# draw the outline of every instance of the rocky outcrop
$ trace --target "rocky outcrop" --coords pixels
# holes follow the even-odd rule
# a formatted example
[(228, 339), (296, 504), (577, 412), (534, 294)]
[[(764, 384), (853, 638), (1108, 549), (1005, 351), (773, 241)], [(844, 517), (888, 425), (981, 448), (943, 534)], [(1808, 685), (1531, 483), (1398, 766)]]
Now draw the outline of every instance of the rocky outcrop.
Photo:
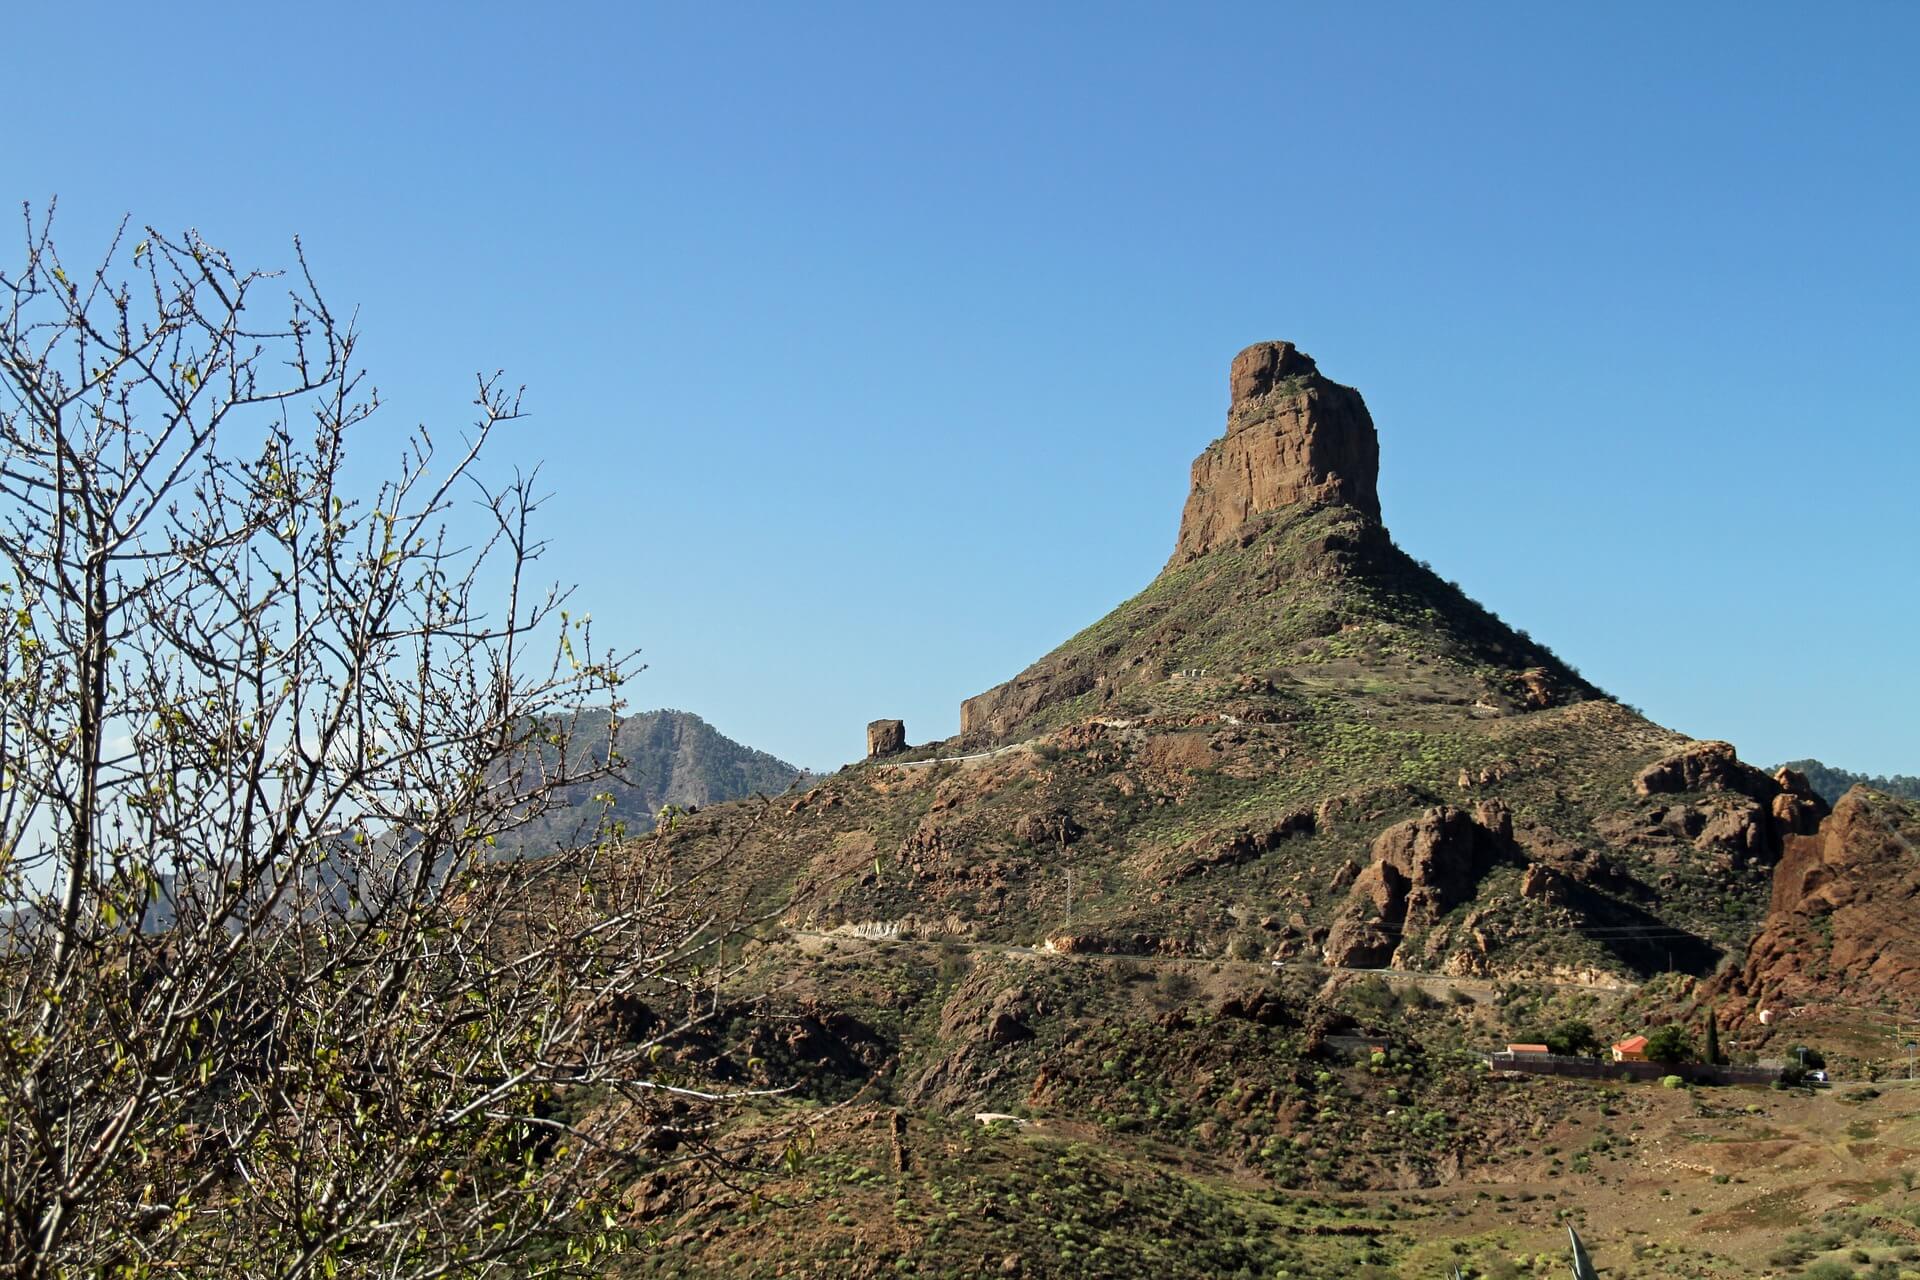
[(871, 722), (867, 728), (867, 758), (876, 758), (897, 754), (905, 750), (907, 746), (903, 721), (895, 719), (884, 719)]
[(1255, 516), (1291, 504), (1318, 501), (1342, 501), (1378, 521), (1380, 513), (1377, 485), (1379, 461), (1377, 434), (1360, 392), (1322, 377), (1312, 359), (1287, 342), (1265, 342), (1248, 348), (1235, 357), (1229, 374), (1232, 397), (1226, 434), (1207, 448), (1193, 463), (1190, 488), (1172, 564), (1183, 564), (1235, 540), (1243, 525)]
[(1719, 1003), (1735, 1026), (1756, 1024), (1759, 1009), (1833, 1003), (1865, 1005), (1891, 1001), (1909, 1015), (1920, 1013), (1920, 932), (1913, 923), (1920, 911), (1920, 803), (1903, 801), (1856, 786), (1840, 799), (1814, 835), (1790, 835), (1773, 875), (1770, 907), (1740, 969), (1715, 981), (1704, 996)]
[(1768, 803), (1781, 789), (1780, 783), (1762, 771), (1739, 760), (1732, 745), (1723, 741), (1696, 741), (1643, 769), (1634, 780), (1635, 791), (1642, 796), (1671, 793), (1719, 791), (1731, 791)]
[(1806, 775), (1798, 771), (1783, 767), (1772, 776), (1782, 790), (1772, 798), (1771, 812), (1775, 825), (1782, 835), (1809, 835), (1815, 833), (1828, 811), (1827, 803), (1815, 792)]
[(1264, 829), (1241, 827), (1229, 833), (1212, 833), (1195, 838), (1174, 851), (1172, 867), (1162, 875), (1162, 883), (1171, 884), (1208, 872), (1239, 866), (1272, 852), (1294, 837), (1313, 835), (1317, 825), (1314, 812), (1302, 810), (1287, 815)]
[(998, 738), (1047, 705), (1079, 696), (1097, 686), (1098, 678), (1091, 672), (1076, 670), (1063, 673), (1052, 671), (1017, 678), (962, 702), (960, 719), (962, 739)]
[(1086, 831), (1069, 812), (1062, 810), (1049, 811), (1023, 814), (1014, 822), (1013, 833), (1016, 841), (1027, 847), (1043, 849), (1060, 849), (1076, 842)]
[(1720, 741), (1698, 741), (1644, 768), (1634, 779), (1634, 790), (1643, 797), (1690, 794), (1702, 799), (1656, 809), (1648, 815), (1649, 822), (1674, 837), (1690, 840), (1697, 851), (1723, 855), (1725, 865), (1736, 867), (1750, 862), (1771, 863), (1780, 856), (1786, 837), (1813, 833), (1829, 810), (1802, 774), (1786, 768), (1770, 775), (1739, 760), (1730, 744)]
[(1457, 905), (1472, 898), (1485, 871), (1512, 848), (1512, 818), (1502, 802), (1488, 800), (1472, 814), (1451, 806), (1440, 806), (1388, 828), (1373, 842), (1371, 863), (1355, 879), (1347, 905), (1332, 928), (1323, 953), (1327, 965), (1375, 968), (1390, 963), (1407, 934), (1426, 928)]

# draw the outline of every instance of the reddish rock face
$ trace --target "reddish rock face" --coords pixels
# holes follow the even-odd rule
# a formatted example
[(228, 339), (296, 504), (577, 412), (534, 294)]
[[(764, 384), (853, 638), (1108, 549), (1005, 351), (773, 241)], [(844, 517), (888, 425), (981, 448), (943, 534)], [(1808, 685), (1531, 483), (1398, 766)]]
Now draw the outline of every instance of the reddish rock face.
[(1377, 434), (1360, 393), (1322, 377), (1312, 359), (1285, 341), (1250, 346), (1234, 359), (1229, 376), (1232, 396), (1226, 436), (1210, 445), (1193, 464), (1190, 491), (1172, 564), (1183, 564), (1220, 545), (1231, 543), (1248, 519), (1277, 508), (1301, 502), (1341, 501), (1379, 520)]
[(1282, 341), (1258, 343), (1245, 349), (1235, 357), (1230, 367), (1230, 389), (1234, 405), (1269, 393), (1277, 382), (1288, 378), (1317, 373), (1316, 363), (1291, 343)]
[(1326, 964), (1342, 967), (1376, 967), (1389, 963), (1408, 931), (1426, 927), (1455, 906), (1473, 896), (1482, 874), (1511, 847), (1512, 817), (1504, 803), (1490, 801), (1472, 815), (1451, 806), (1441, 806), (1384, 830), (1372, 845), (1373, 861), (1355, 879), (1347, 906), (1331, 930), (1323, 955)]
[(903, 720), (877, 720), (870, 723), (867, 730), (868, 756), (872, 758), (896, 754), (907, 749)]
[(1664, 816), (1704, 851), (1718, 850), (1732, 856), (1733, 865), (1755, 860), (1770, 863), (1780, 855), (1784, 838), (1815, 832), (1828, 809), (1801, 774), (1784, 769), (1771, 776), (1739, 760), (1730, 744), (1720, 741), (1696, 741), (1643, 769), (1634, 780), (1635, 791), (1642, 796), (1695, 793), (1709, 797), (1705, 809), (1693, 804), (1678, 806)]
[(1718, 791), (1733, 791), (1768, 803), (1782, 789), (1780, 782), (1751, 766), (1739, 761), (1732, 745), (1722, 741), (1695, 741), (1680, 751), (1644, 768), (1634, 781), (1635, 791), (1643, 796), (1667, 793)]
[(1844, 795), (1814, 835), (1791, 835), (1774, 873), (1770, 909), (1749, 949), (1744, 968), (1717, 980), (1703, 998), (1722, 1001), (1734, 1026), (1756, 1023), (1759, 1008), (1830, 1002), (1867, 1005), (1891, 1001), (1910, 1014), (1920, 1010), (1920, 934), (1913, 925), (1920, 899), (1920, 807), (1857, 786)]

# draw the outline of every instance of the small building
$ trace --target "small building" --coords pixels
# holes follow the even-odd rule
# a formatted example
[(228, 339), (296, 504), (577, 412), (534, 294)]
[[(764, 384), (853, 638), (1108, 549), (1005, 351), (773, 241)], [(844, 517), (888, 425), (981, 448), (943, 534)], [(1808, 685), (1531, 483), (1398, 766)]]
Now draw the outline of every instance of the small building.
[(1611, 1046), (1612, 1059), (1617, 1062), (1641, 1062), (1648, 1061), (1647, 1051), (1648, 1039), (1645, 1035), (1636, 1034)]
[(1324, 1035), (1322, 1042), (1327, 1049), (1359, 1059), (1366, 1059), (1376, 1054), (1388, 1054), (1391, 1049), (1390, 1041), (1387, 1037), (1343, 1034)]
[(1548, 1045), (1542, 1044), (1508, 1044), (1505, 1051), (1509, 1055), (1548, 1055), (1551, 1051)]

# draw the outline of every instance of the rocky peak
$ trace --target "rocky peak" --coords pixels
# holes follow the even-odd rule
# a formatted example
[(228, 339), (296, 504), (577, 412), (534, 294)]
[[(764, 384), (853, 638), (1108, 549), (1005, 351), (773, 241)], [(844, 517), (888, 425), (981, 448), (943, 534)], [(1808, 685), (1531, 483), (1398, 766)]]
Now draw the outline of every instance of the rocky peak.
[(1234, 358), (1230, 367), (1230, 388), (1234, 405), (1269, 393), (1278, 382), (1291, 378), (1318, 373), (1316, 362), (1290, 342), (1261, 342), (1245, 349)]
[(1183, 564), (1237, 539), (1245, 523), (1263, 513), (1295, 503), (1342, 501), (1377, 521), (1381, 517), (1377, 492), (1378, 442), (1373, 423), (1360, 393), (1322, 377), (1314, 360), (1289, 342), (1263, 342), (1247, 348), (1235, 357), (1230, 368), (1231, 401), (1226, 434), (1207, 448), (1193, 464), (1190, 489), (1172, 565)]

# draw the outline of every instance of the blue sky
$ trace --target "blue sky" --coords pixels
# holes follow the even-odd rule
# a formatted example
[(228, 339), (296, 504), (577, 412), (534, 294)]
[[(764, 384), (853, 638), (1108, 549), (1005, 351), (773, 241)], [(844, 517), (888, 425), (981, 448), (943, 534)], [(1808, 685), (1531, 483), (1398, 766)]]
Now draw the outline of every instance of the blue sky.
[(646, 650), (634, 703), (694, 709), (732, 736), (817, 768), (857, 757), (867, 719), (902, 715), (915, 741), (956, 730), (959, 700), (1005, 678), (1145, 584), (1170, 552), (1191, 457), (1222, 429), (1229, 357), (1252, 340), (1290, 338), (1366, 395), (1382, 435), (1384, 515), (1401, 543), (1656, 720), (1767, 762), (1808, 753), (1849, 768), (1920, 773), (1914, 348), (1920, 336), (1920, 7), (1857, 5), (798, 6), (466, 5), (30, 6), (9, 16), (11, 127), (0, 166), (15, 200), (59, 199), (67, 254), (101, 238), (117, 217), (201, 231), (249, 261), (282, 265), (298, 232), (331, 301), (359, 304), (369, 366), (389, 405), (375, 453), (412, 422), (460, 423), (475, 369), (507, 368), (535, 415), (494, 454), (498, 467), (545, 462), (551, 574), (576, 582), (599, 627)]

